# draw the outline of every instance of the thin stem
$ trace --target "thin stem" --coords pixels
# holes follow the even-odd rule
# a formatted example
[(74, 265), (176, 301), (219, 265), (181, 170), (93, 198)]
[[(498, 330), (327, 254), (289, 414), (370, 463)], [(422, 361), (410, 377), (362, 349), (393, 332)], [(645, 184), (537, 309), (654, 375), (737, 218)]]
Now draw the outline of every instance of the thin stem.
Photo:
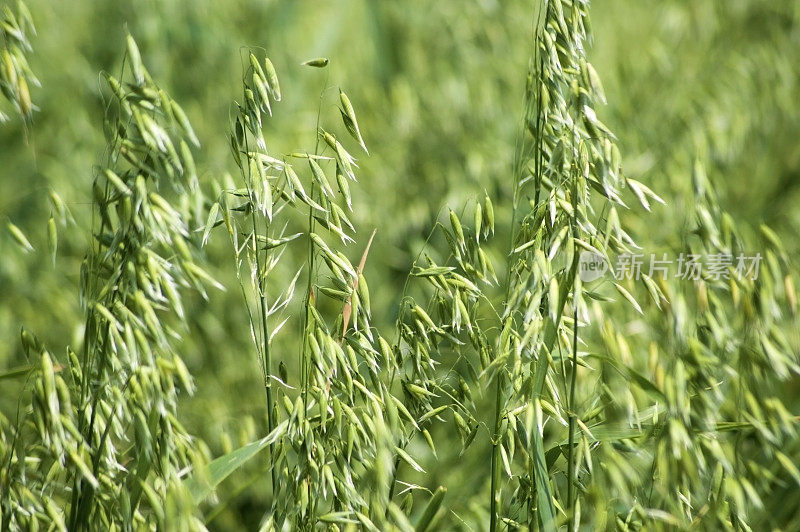
[[(308, 230), (309, 234), (308, 243), (308, 270), (306, 294), (304, 303), (305, 307), (303, 326), (303, 340), (301, 344), (301, 387), (304, 405), (306, 403), (307, 393), (309, 381), (309, 365), (307, 345), (308, 330), (310, 318), (310, 311), (313, 286), (315, 253), (313, 240), (309, 237), (315, 231), (315, 220), (313, 216), (313, 208), (309, 205), (308, 224)], [(315, 186), (313, 182), (310, 191), (310, 198), (314, 201), (315, 190)]]
[[(272, 392), (272, 376), (271, 369), (272, 365), (268, 319), (268, 308), (264, 273), (258, 251), (258, 227), (255, 209), (251, 209), (253, 229), (253, 243), (256, 266), (258, 296), (260, 303), (260, 317), (262, 333), (262, 356), (265, 392), (267, 405), (267, 417), (268, 433), (272, 433), (276, 425), (276, 419), (277, 411)], [(272, 463), (271, 472), (273, 496), (277, 487), (276, 471)], [(247, 172), (249, 193), (251, 199), (253, 196), (252, 178), (249, 174), (249, 164)], [(270, 459), (274, 461), (274, 442), (270, 447)], [(265, 250), (265, 261), (268, 260), (266, 256), (269, 252)], [(268, 226), (265, 230), (265, 237), (268, 232)]]
[(576, 286), (573, 304), (573, 330), (571, 367), (569, 401), (569, 421), (568, 465), (567, 501), (568, 503), (568, 530), (572, 529), (574, 514), (574, 481), (576, 468), (574, 446), (576, 417), (575, 412), (575, 398), (578, 364), (577, 358), (578, 322), (577, 291), (577, 282)]
[[(101, 244), (96, 248), (94, 242), (90, 241), (90, 250), (86, 259), (86, 266), (87, 270), (85, 279), (82, 283), (86, 307), (85, 324), (84, 329), (85, 339), (83, 344), (81, 366), (80, 403), (84, 408), (88, 405), (89, 383), (93, 378), (91, 373), (93, 359), (91, 355), (97, 352), (97, 335), (94, 305), (95, 301), (94, 286), (95, 277), (94, 272), (98, 269), (97, 260), (100, 254)], [(72, 480), (72, 492), (69, 515), (70, 529), (80, 529), (79, 515), (89, 502), (93, 494), (93, 488), (87, 493), (83, 488), (84, 480), (75, 476)], [(83, 438), (91, 448), (97, 402), (99, 395), (99, 389), (94, 398), (91, 417), (88, 428), (84, 416), (80, 416), (78, 424)], [(106, 217), (96, 216), (99, 210), (94, 201), (91, 220), (92, 228), (92, 235), (103, 234), (106, 227)], [(119, 156), (116, 146), (119, 135), (115, 133), (105, 162), (109, 166), (116, 162)], [(98, 373), (98, 378), (102, 378), (105, 359), (104, 353), (100, 352), (103, 363)], [(110, 185), (105, 182), (103, 197), (108, 199)], [(124, 71), (126, 57), (124, 57), (119, 76), (121, 78)], [(95, 233), (96, 221), (99, 217), (100, 223), (99, 229)], [(105, 115), (107, 120), (111, 104), (110, 102)], [(117, 292), (113, 291), (109, 297), (113, 298)], [(103, 333), (108, 335), (108, 326)], [(128, 118), (128, 126), (132, 119)], [(96, 175), (93, 184), (97, 181)]]
[(500, 481), (500, 430), (502, 415), (501, 411), (502, 407), (502, 374), (498, 372), (497, 379), (495, 406), (495, 420), (492, 441), (491, 476), (490, 525), (489, 532), (496, 532), (497, 528), (498, 515), (501, 498), (499, 485)]
[[(272, 433), (276, 425), (277, 410), (272, 391), (272, 362), (268, 318), (268, 306), (266, 290), (266, 276), (258, 250), (259, 225), (255, 207), (255, 197), (250, 164), (245, 168), (240, 166), (248, 191), (248, 195), (252, 205), (250, 211), (253, 233), (252, 238), (253, 254), (255, 258), (256, 272), (256, 287), (260, 304), (260, 316), (262, 336), (261, 349), (265, 392), (267, 407), (267, 421), (268, 433)], [(275, 446), (273, 442), (270, 446), (270, 466), (273, 498), (276, 496), (277, 484), (277, 479), (274, 461), (275, 453)], [(267, 220), (263, 235), (268, 238), (269, 228), (269, 221)], [(245, 149), (249, 153), (249, 139), (245, 134)], [(264, 251), (264, 265), (268, 261), (269, 250)], [(245, 94), (242, 101), (248, 101)], [(242, 79), (243, 87), (247, 81)]]
[[(405, 313), (406, 305), (406, 297), (410, 281), (412, 277), (412, 273), (425, 249), (435, 233), (438, 223), (434, 223), (422, 247), (421, 247), (412, 264), (411, 269), (405, 279), (400, 300), (400, 307), (396, 324), (396, 342), (393, 346), (399, 351), (401, 348), (401, 343), (402, 339), (401, 330), (402, 321)], [(394, 465), (388, 498), (389, 503), (393, 498), (401, 461), (399, 454), (395, 452), (395, 458)], [(393, 363), (387, 391), (390, 396), (395, 382), (397, 366)], [(437, 221), (441, 213), (442, 209), (440, 209), (436, 217)], [(387, 504), (386, 515), (388, 519), (389, 509)], [(401, 440), (401, 448), (405, 447)]]
[[(517, 235), (517, 225), (518, 209), (523, 162), (525, 158), (526, 146), (525, 136), (528, 122), (533, 109), (533, 102), (526, 90), (524, 116), (520, 136), (517, 141), (513, 170), (512, 211), (509, 248), (510, 252), (507, 264), (506, 289), (505, 301), (507, 305), (511, 293), (512, 283), (512, 278), (516, 256), (514, 252)], [(495, 403), (495, 425), (492, 444), (490, 508), (490, 532), (495, 532), (497, 524), (497, 514), (501, 499), (499, 483), (500, 479), (500, 452), (499, 433), (501, 420), (502, 402), (502, 374), (498, 373)], [(537, 175), (536, 184), (536, 204), (538, 204), (539, 190), (541, 185), (540, 174), (540, 165), (536, 164), (535, 171)], [(539, 116), (537, 116), (536, 145), (541, 153), (541, 139), (539, 121)], [(510, 314), (507, 319), (515, 319)], [(541, 85), (537, 81), (537, 86)]]
[[(310, 311), (313, 286), (315, 262), (315, 253), (314, 244), (310, 236), (315, 231), (315, 220), (313, 214), (313, 209), (309, 204), (308, 221), (308, 271), (306, 293), (304, 304), (303, 327), (302, 332), (303, 340), (301, 343), (300, 364), (301, 368), (301, 391), (303, 398), (303, 403), (307, 405), (307, 393), (309, 381), (309, 370), (310, 366), (308, 358), (307, 341), (308, 327), (310, 316)], [(315, 137), (315, 145), (314, 154), (318, 156), (320, 141), (319, 126), (324, 95), (328, 85), (329, 75), (328, 70), (323, 87), (320, 93), (316, 118)], [(310, 197), (313, 202), (316, 189), (314, 182), (312, 181), (310, 192)]]
[[(525, 153), (525, 138), (528, 120), (532, 111), (532, 103), (526, 89), (525, 105), (523, 121), (520, 137), (518, 137), (513, 168), (512, 213), (510, 229), (509, 256), (507, 264), (506, 289), (505, 301), (507, 305), (511, 293), (512, 283), (512, 278), (516, 256), (514, 252), (517, 235), (517, 226), (518, 208), (522, 170)], [(494, 532), (497, 528), (498, 513), (501, 500), (500, 487), (500, 437), (499, 433), (501, 421), (502, 403), (502, 374), (498, 372), (495, 402), (495, 423), (492, 441), (491, 472), (490, 503), (490, 532)], [(539, 183), (540, 182), (537, 178), (536, 192), (538, 204)], [(539, 145), (540, 137), (537, 126), (537, 146)], [(513, 315), (505, 318), (514, 320)], [(539, 170), (538, 165), (536, 171), (538, 176)]]
[[(271, 435), (276, 425), (275, 417), (277, 413), (274, 402), (272, 391), (271, 354), (269, 336), (269, 331), (267, 317), (267, 300), (262, 280), (260, 290), (261, 315), (264, 356), (264, 370), (267, 380), (265, 384), (267, 405), (269, 410), (267, 418), (268, 424), (268, 430)], [(271, 469), (272, 488), (274, 497), (277, 484), (276, 471), (273, 463)], [(274, 443), (270, 445), (270, 456), (274, 461)]]
[[(579, 279), (576, 275), (573, 281), (573, 319), (570, 388), (568, 402), (569, 418), (568, 467), (567, 501), (568, 515), (568, 530), (573, 529), (574, 511), (574, 483), (577, 464), (574, 448), (576, 416), (575, 411), (575, 397), (577, 380), (578, 364), (577, 355), (578, 331)], [(573, 238), (577, 240), (579, 236), (577, 219), (578, 213), (578, 182), (580, 174), (576, 163), (579, 159), (577, 152), (573, 149), (575, 161), (572, 166), (572, 186), (571, 195), (573, 215), (571, 222), (571, 231)], [(578, 255), (573, 254), (573, 271), (577, 265)], [(576, 138), (573, 132), (573, 140)]]

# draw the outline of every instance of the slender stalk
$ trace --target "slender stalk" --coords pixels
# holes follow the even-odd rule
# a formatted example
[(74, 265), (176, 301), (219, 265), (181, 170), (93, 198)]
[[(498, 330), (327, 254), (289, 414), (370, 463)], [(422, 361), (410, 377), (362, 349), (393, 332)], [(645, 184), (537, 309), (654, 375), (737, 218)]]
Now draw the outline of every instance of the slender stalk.
[(575, 412), (575, 398), (577, 375), (577, 342), (578, 338), (577, 329), (578, 325), (577, 296), (577, 287), (573, 304), (573, 330), (571, 367), (569, 401), (569, 411), (568, 428), (569, 432), (568, 443), (568, 473), (567, 494), (568, 516), (568, 530), (572, 529), (574, 514), (574, 481), (576, 468), (574, 446), (576, 417)]
[[(315, 257), (314, 243), (310, 236), (315, 230), (315, 220), (313, 216), (313, 208), (309, 206), (308, 221), (308, 271), (306, 293), (304, 304), (303, 335), (303, 340), (301, 343), (301, 387), (304, 403), (305, 405), (309, 381), (309, 367), (308, 352), (307, 348), (308, 344), (308, 325), (310, 317), (310, 311), (314, 277)], [(310, 196), (313, 201), (315, 194), (315, 186), (313, 182), (310, 191)]]
[[(267, 417), (269, 433), (272, 433), (276, 425), (275, 417), (277, 413), (272, 392), (271, 354), (269, 338), (269, 331), (267, 317), (267, 300), (263, 285), (263, 281), (260, 281), (261, 285), (260, 292), (261, 315), (264, 357), (264, 371), (267, 379), (266, 386), (266, 398), (269, 411)], [(276, 471), (274, 465), (270, 468), (271, 474), (273, 497), (277, 486)], [(270, 445), (270, 453), (271, 459), (274, 459), (274, 443)]]
[[(306, 293), (304, 304), (303, 324), (300, 360), (301, 374), (301, 388), (304, 404), (306, 404), (309, 376), (309, 365), (307, 346), (307, 337), (313, 286), (315, 262), (315, 253), (314, 244), (310, 236), (315, 230), (315, 220), (313, 216), (313, 208), (309, 205), (308, 216), (308, 271)], [(328, 72), (320, 95), (316, 118), (315, 135), (315, 147), (314, 154), (318, 156), (319, 152), (320, 137), (319, 129), (323, 99), (328, 85), (329, 73)], [(312, 181), (310, 192), (310, 198), (314, 200), (316, 188), (315, 183)]]
[[(510, 229), (509, 256), (507, 263), (506, 288), (506, 302), (510, 296), (514, 269), (514, 262), (516, 254), (513, 252), (517, 235), (517, 224), (520, 183), (525, 155), (525, 135), (526, 123), (530, 114), (532, 106), (530, 99), (526, 97), (524, 116), (520, 139), (518, 137), (513, 168), (512, 213)], [(501, 421), (502, 403), (502, 373), (498, 373), (495, 403), (495, 413), (494, 430), (492, 438), (491, 473), (490, 502), (490, 531), (494, 532), (497, 526), (498, 510), (501, 499), (499, 482), (500, 484), (500, 437), (499, 433)], [(538, 180), (537, 182), (537, 197), (538, 195)]]
[[(395, 325), (395, 342), (394, 347), (399, 350), (402, 341), (401, 330), (402, 321), (404, 317), (406, 306), (405, 302), (408, 289), (412, 276), (412, 272), (416, 266), (425, 249), (429, 244), (435, 233), (438, 223), (434, 223), (425, 241), (416, 256), (413, 262), (409, 272), (405, 279), (400, 299), (400, 308)], [(399, 468), (402, 462), (398, 453), (395, 453), (394, 465), (388, 497), (388, 501), (391, 502), (393, 498), (399, 472)], [(396, 366), (393, 366), (387, 389), (388, 393), (392, 394), (392, 389), (395, 383), (396, 373)], [(385, 515), (388, 519), (389, 511), (388, 504)], [(437, 221), (441, 213), (441, 208), (436, 217)], [(406, 447), (401, 440), (401, 448)]]
[[(97, 352), (96, 333), (96, 322), (93, 308), (95, 272), (99, 247), (95, 250), (94, 243), (86, 259), (87, 263), (87, 275), (82, 288), (86, 299), (86, 312), (84, 324), (85, 339), (83, 343), (81, 367), (80, 404), (86, 406), (88, 402), (89, 382), (92, 378), (91, 373), (93, 359), (91, 355)], [(79, 530), (79, 516), (82, 510), (88, 503), (84, 489), (84, 481), (75, 476), (72, 481), (72, 492), (69, 516), (70, 529)], [(80, 416), (78, 425), (84, 440), (91, 443), (94, 426), (97, 403), (99, 393), (94, 397), (89, 424), (86, 428), (85, 416)], [(117, 162), (118, 156), (116, 149), (119, 138), (116, 134), (111, 142), (106, 164), (110, 165)], [(93, 210), (91, 221), (92, 234), (103, 234), (106, 228), (106, 219), (99, 215), (100, 225), (99, 230), (95, 232), (95, 226), (98, 216), (94, 216), (97, 210)], [(108, 199), (110, 185), (105, 182), (103, 196)], [(125, 58), (119, 75), (120, 79), (124, 73)], [(97, 375), (102, 378), (103, 366)], [(111, 103), (106, 107), (106, 116), (110, 109)], [(108, 335), (108, 326), (103, 333)], [(89, 499), (93, 494), (93, 490), (90, 490)], [(111, 298), (117, 293), (112, 291)], [(106, 357), (102, 357), (103, 363)]]
[[(517, 226), (518, 208), (521, 176), (525, 157), (525, 135), (526, 123), (530, 114), (532, 106), (530, 98), (526, 97), (524, 117), (520, 136), (517, 141), (513, 168), (512, 213), (510, 228), (509, 255), (507, 263), (506, 286), (506, 293), (505, 300), (508, 301), (511, 291), (514, 262), (516, 254), (513, 252), (517, 235)], [(500, 484), (500, 437), (499, 433), (501, 421), (502, 406), (502, 373), (498, 373), (495, 403), (495, 419), (492, 440), (491, 471), (490, 504), (490, 531), (494, 532), (497, 526), (498, 510), (501, 500), (499, 482)], [(538, 193), (538, 180), (537, 182), (537, 197)], [(513, 315), (507, 318), (513, 319)]]
[(501, 498), (499, 483), (500, 483), (500, 434), (499, 434), (502, 416), (502, 374), (498, 372), (497, 379), (495, 406), (495, 418), (492, 442), (491, 478), (490, 522), (489, 532), (495, 532), (497, 528), (498, 515)]
[[(275, 429), (277, 411), (272, 391), (272, 361), (269, 337), (268, 308), (264, 273), (257, 249), (258, 235), (258, 226), (254, 208), (251, 213), (253, 226), (253, 245), (255, 249), (258, 296), (260, 303), (260, 317), (262, 333), (262, 357), (265, 391), (267, 406), (267, 416), (268, 434)], [(271, 473), (273, 497), (276, 491), (277, 485), (276, 472), (273, 464), (271, 464)], [(253, 193), (252, 182), (248, 166), (248, 186), (251, 197)], [(274, 460), (274, 442), (270, 447), (270, 459)], [(268, 232), (268, 227), (265, 231), (265, 236)]]
[[(568, 530), (573, 529), (574, 511), (574, 484), (576, 469), (576, 455), (574, 448), (576, 416), (575, 409), (575, 400), (578, 366), (577, 354), (578, 336), (578, 311), (579, 291), (578, 276), (573, 279), (573, 318), (571, 363), (570, 386), (568, 402), (568, 409), (569, 413), (568, 424), (569, 435), (568, 440), (568, 472), (567, 495), (568, 521)], [(573, 163), (572, 168), (573, 175), (572, 180), (571, 200), (573, 212), (573, 217), (571, 223), (571, 232), (574, 239), (578, 238), (577, 214), (578, 200), (578, 185), (579, 173), (577, 164)], [(578, 255), (574, 253), (572, 269), (577, 267)], [(573, 150), (576, 161), (578, 160), (578, 154)]]
[[(267, 407), (267, 423), (268, 433), (272, 433), (276, 425), (277, 410), (272, 391), (272, 360), (268, 319), (268, 304), (265, 284), (266, 280), (264, 269), (258, 250), (259, 225), (255, 207), (250, 212), (253, 231), (253, 251), (255, 259), (258, 297), (260, 305), (260, 317), (262, 337), (262, 343), (261, 347), (265, 392)], [(254, 194), (253, 179), (249, 163), (246, 168), (241, 168), (245, 178), (249, 196), (253, 202)], [(270, 464), (272, 494), (275, 498), (277, 487), (277, 474), (273, 463)], [(273, 442), (270, 446), (270, 461), (274, 463), (275, 446)], [(267, 237), (269, 232), (269, 220), (264, 229), (264, 236)], [(264, 265), (268, 261), (269, 251), (265, 249), (264, 256)], [(245, 148), (249, 153), (249, 141), (245, 135)], [(242, 100), (247, 101), (245, 93)], [(246, 82), (243, 77), (243, 87)]]

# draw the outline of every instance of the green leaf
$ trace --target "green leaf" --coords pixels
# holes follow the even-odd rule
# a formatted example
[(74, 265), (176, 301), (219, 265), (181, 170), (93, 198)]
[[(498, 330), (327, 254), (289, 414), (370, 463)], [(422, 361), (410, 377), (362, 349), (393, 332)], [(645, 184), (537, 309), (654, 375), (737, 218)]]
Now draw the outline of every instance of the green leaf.
[(208, 240), (209, 235), (211, 230), (216, 224), (220, 209), (219, 203), (215, 202), (210, 208), (209, 213), (202, 237), (202, 245), (205, 246)]
[(0, 371), (0, 380), (8, 379), (12, 379), (18, 377), (26, 376), (28, 373), (36, 368), (36, 366), (32, 364), (20, 366), (6, 370)]
[(657, 401), (665, 403), (667, 400), (662, 391), (656, 386), (644, 375), (632, 368), (628, 367), (621, 367), (618, 361), (607, 355), (600, 353), (587, 353), (586, 356), (599, 359), (609, 364), (622, 375), (630, 380), (634, 381), (639, 387)]
[(250, 460), (265, 448), (273, 443), (287, 431), (288, 421), (283, 421), (271, 434), (266, 437), (246, 445), (213, 460), (207, 465), (202, 475), (195, 474), (185, 481), (195, 503), (199, 505), (220, 483)]
[(538, 513), (543, 530), (547, 531), (556, 530), (555, 521), (555, 512), (553, 504), (553, 496), (549, 482), (548, 472), (545, 458), (542, 438), (537, 428), (534, 428), (532, 436), (533, 452), (533, 470), (536, 488)]
[(429, 502), (419, 520), (415, 528), (417, 532), (425, 532), (431, 524), (442, 503), (447, 490), (444, 486), (439, 486), (433, 494)]
[(405, 451), (399, 447), (395, 447), (395, 450), (403, 461), (404, 461), (409, 465), (415, 470), (422, 473), (425, 473), (424, 469)]

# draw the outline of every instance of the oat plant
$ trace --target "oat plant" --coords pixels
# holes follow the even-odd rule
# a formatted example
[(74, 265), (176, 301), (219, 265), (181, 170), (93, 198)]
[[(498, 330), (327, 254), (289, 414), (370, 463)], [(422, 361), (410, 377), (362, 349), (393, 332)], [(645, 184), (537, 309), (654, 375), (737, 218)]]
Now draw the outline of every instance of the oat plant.
[[(491, 440), (486, 515), (491, 531), (508, 525), (555, 527), (558, 521), (571, 521), (578, 505), (576, 478), (588, 448), (574, 409), (578, 362), (578, 327), (586, 318), (585, 291), (576, 275), (578, 252), (588, 250), (608, 258), (610, 251), (625, 252), (634, 243), (620, 226), (616, 211), (625, 182), (613, 136), (597, 118), (592, 105), (603, 96), (597, 75), (585, 59), (585, 4), (545, 3), (537, 15), (534, 55), (527, 85), (524, 129), (514, 171), (512, 232), (505, 273), (500, 279), (484, 246), (494, 232), (494, 205), (488, 196), (460, 214), (452, 210), (430, 235), (431, 245), (416, 259), (406, 287), (418, 295), (401, 294), (396, 330), (385, 337), (370, 327), (368, 290), (363, 272), (366, 250), (358, 268), (338, 249), (354, 239), (346, 210), (356, 161), (336, 136), (319, 127), (315, 149), (270, 155), (261, 125), (279, 95), (271, 63), (251, 54), (242, 103), (238, 103), (230, 140), (242, 177), (242, 188), (227, 191), (213, 207), (206, 231), (223, 222), (233, 242), (237, 263), (246, 262), (249, 282), (243, 289), (251, 318), (251, 331), (264, 372), (269, 436), (261, 444), (269, 447), (274, 503), (264, 525), (308, 528), (319, 522), (358, 523), (368, 528), (406, 527), (415, 511), (414, 497), (421, 498), (428, 487), (402, 481), (402, 470), (424, 470), (407, 449), (414, 440), (422, 440), (436, 453), (430, 424), (449, 423), (461, 434), (463, 454), (480, 433)], [(299, 390), (273, 374), (275, 363), (270, 347), (274, 316), (286, 307), (296, 284), (269, 303), (270, 274), (288, 245), (302, 237), (308, 242), (307, 287), (303, 305)], [(545, 413), (565, 422), (565, 482), (552, 483), (545, 459)], [(342, 123), (358, 145), (365, 147), (350, 100), (340, 91)], [(488, 423), (472, 396), (494, 396), (493, 417)], [(336, 299), (341, 309), (325, 317), (316, 302), (321, 297)], [(641, 184), (627, 180), (643, 199), (657, 197)], [(437, 508), (416, 506), (416, 516), (433, 519)], [(300, 218), (289, 214), (307, 211), (307, 226), (288, 229)], [(430, 496), (429, 505), (442, 505), (444, 487)], [(628, 290), (617, 284), (617, 291), (638, 307)]]
[[(350, 143), (367, 153), (352, 103), (344, 92), (326, 87), (321, 92), (314, 145), (287, 153), (269, 152), (270, 139), (264, 136), (264, 125), (281, 96), (278, 78), (271, 61), (257, 50), (250, 52), (244, 74), (242, 100), (235, 103), (230, 143), (240, 174), (239, 187), (224, 190), (210, 209), (205, 238), (215, 225), (224, 225), (231, 240), (241, 291), (246, 305), (254, 347), (262, 369), (268, 435), (247, 453), (268, 447), (273, 502), (262, 523), (262, 529), (310, 529), (323, 522), (335, 526), (356, 525), (373, 530), (385, 529), (394, 523), (410, 529), (409, 519), (391, 499), (392, 475), (398, 455), (413, 467), (420, 467), (402, 448), (402, 434), (417, 426), (417, 417), (408, 410), (399, 385), (403, 362), (397, 347), (374, 331), (370, 321), (370, 297), (364, 270), (373, 235), (359, 240), (360, 249), (354, 256), (355, 229), (349, 217), (353, 207), (350, 189), (356, 183), (357, 159), (344, 145)], [(296, 360), (274, 352), (274, 336), (294, 328), (286, 322), (295, 317), (303, 334)], [(288, 247), (295, 246), (306, 259), (285, 287), (274, 273), (286, 260)], [(323, 106), (330, 106), (334, 96), (339, 108), (340, 124), (320, 124)], [(232, 470), (216, 460), (209, 466), (211, 484), (219, 481)], [(201, 500), (213, 486), (197, 482), (194, 491)], [(326, 68), (326, 58), (307, 61), (302, 67)], [(343, 131), (350, 141), (334, 133), (334, 127)]]
[(192, 250), (194, 237), (188, 227), (197, 181), (190, 145), (198, 142), (182, 108), (154, 83), (143, 64), (135, 41), (128, 35), (126, 68), (121, 79), (105, 74), (109, 98), (105, 123), (108, 144), (103, 163), (94, 169), (92, 241), (81, 268), (81, 300), (86, 319), (81, 346), (67, 347), (61, 357), (39, 342), (32, 332), (22, 329), (22, 342), (29, 360), (35, 365), (15, 419), (3, 419), (0, 443), (0, 522), (11, 529), (133, 529), (151, 525), (163, 528), (201, 527), (183, 478), (204, 457), (203, 448), (188, 435), (177, 417), (177, 395), (192, 392), (193, 382), (176, 348), (186, 316), (180, 293), (189, 287), (202, 291), (210, 278), (197, 264)]
[[(30, 40), (36, 33), (31, 15), (24, 2), (18, 1), (14, 9), (9, 5), (3, 5), (2, 22), (0, 22), (0, 91), (5, 99), (10, 103), (14, 111), (26, 123), (30, 121), (36, 108), (32, 101), (30, 92), (31, 86), (38, 86), (39, 82), (29, 66), (28, 56), (32, 51), (32, 46)], [(10, 119), (0, 106), (0, 124)]]

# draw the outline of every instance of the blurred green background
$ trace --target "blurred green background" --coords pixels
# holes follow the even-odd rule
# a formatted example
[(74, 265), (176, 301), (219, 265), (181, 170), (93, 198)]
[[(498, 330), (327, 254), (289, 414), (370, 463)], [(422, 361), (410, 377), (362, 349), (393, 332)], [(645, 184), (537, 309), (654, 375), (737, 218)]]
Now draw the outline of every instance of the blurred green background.
[[(486, 190), (497, 202), (499, 219), (508, 211), (514, 143), (519, 130), (524, 82), (532, 37), (533, 2), (517, 0), (381, 1), (106, 0), (28, 1), (38, 32), (30, 62), (42, 85), (31, 93), (39, 109), (28, 131), (16, 120), (0, 126), (0, 221), (17, 223), (34, 243), (36, 253), (24, 253), (5, 230), (0, 237), (0, 372), (25, 363), (18, 335), (21, 324), (38, 334), (58, 357), (80, 341), (78, 270), (88, 244), (93, 166), (104, 154), (100, 71), (119, 72), (127, 30), (136, 38), (151, 74), (186, 110), (204, 147), (195, 154), (205, 190), (234, 170), (227, 141), (230, 105), (241, 94), (242, 48), (263, 46), (278, 71), (284, 96), (265, 128), (271, 151), (294, 151), (311, 147), (321, 90), (341, 86), (352, 99), (371, 156), (359, 158), (361, 182), (354, 188), (355, 220), (360, 238), (350, 255), (355, 261), (373, 227), (379, 230), (366, 268), (376, 325), (392, 326), (406, 272), (444, 205), (457, 209)], [(605, 86), (608, 103), (598, 114), (618, 137), (626, 173), (658, 192), (668, 204), (649, 213), (629, 211), (622, 220), (647, 251), (675, 247), (692, 218), (691, 161), (702, 157), (723, 205), (740, 225), (771, 224), (793, 256), (800, 248), (800, 113), (800, 3), (790, 0), (596, 0), (592, 4), (594, 39), (590, 57)], [(205, 439), (215, 455), (264, 433), (263, 392), (247, 329), (247, 317), (233, 279), (233, 261), (225, 234), (214, 234), (206, 252), (210, 270), (232, 288), (195, 302), (183, 354), (197, 382), (197, 393), (183, 402), (181, 416), (190, 431)], [(223, 529), (256, 525), (267, 505), (257, 463), (229, 479), (227, 493), (242, 492), (220, 508), (212, 524)], [(52, 209), (47, 196), (52, 189), (65, 200), (75, 220), (60, 235), (56, 266), (46, 259), (46, 222)], [(437, 476), (464, 477), (464, 492), (456, 495), (462, 512), (470, 513), (469, 469), (484, 466), (454, 459), (430, 463), (432, 483)], [(24, 380), (2, 380), (0, 413), (12, 418)], [(335, 112), (336, 89), (323, 93), (323, 120)], [(321, 56), (332, 59), (327, 70), (299, 66), (302, 61)], [(293, 361), (297, 348), (290, 330), (279, 344)]]

